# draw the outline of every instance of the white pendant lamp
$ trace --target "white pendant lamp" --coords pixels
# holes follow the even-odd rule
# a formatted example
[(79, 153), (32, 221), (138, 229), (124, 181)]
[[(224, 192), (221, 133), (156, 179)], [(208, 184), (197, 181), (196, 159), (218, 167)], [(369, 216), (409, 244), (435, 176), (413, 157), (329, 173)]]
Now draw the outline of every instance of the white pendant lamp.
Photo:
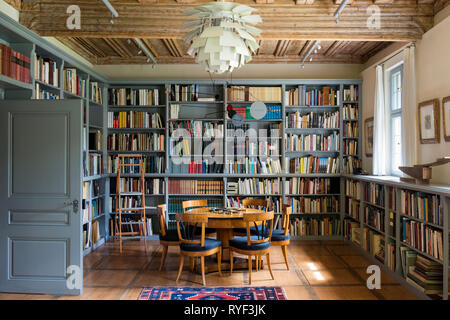
[(184, 22), (184, 27), (192, 29), (184, 36), (185, 41), (192, 42), (188, 50), (188, 54), (196, 58), (196, 62), (204, 66), (208, 72), (220, 74), (226, 72), (230, 72), (237, 68), (241, 67), (252, 59), (251, 54), (255, 52), (260, 47), (253, 36), (260, 36), (261, 30), (250, 25), (254, 25), (262, 21), (259, 15), (252, 15), (252, 12), (257, 10), (248, 6), (232, 2), (211, 2), (192, 8), (185, 10), (184, 14), (198, 19)]

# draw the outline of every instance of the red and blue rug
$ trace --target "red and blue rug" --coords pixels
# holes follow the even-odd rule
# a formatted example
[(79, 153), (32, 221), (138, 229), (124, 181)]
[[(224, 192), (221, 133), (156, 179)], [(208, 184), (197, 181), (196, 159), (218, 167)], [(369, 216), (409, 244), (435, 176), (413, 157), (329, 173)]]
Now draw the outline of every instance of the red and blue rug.
[(147, 287), (142, 290), (138, 300), (287, 300), (287, 297), (282, 287)]

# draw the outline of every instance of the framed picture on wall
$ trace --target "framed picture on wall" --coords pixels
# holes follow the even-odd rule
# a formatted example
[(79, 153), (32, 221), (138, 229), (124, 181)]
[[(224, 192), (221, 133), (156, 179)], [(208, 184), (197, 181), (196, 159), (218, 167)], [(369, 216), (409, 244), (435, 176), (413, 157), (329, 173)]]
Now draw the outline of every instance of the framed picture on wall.
[(440, 125), (439, 112), (440, 114), (439, 105), (439, 99), (435, 99), (419, 103), (418, 114), (419, 127), (420, 139), (421, 144), (425, 144), (440, 143)]
[(374, 119), (375, 118), (371, 117), (365, 120), (365, 143), (366, 147), (365, 149), (365, 153), (367, 157), (372, 157), (373, 155), (373, 147), (374, 127)]
[(449, 96), (445, 98), (444, 98), (442, 103), (443, 115), (443, 126), (444, 136), (444, 140), (450, 142), (450, 96)]

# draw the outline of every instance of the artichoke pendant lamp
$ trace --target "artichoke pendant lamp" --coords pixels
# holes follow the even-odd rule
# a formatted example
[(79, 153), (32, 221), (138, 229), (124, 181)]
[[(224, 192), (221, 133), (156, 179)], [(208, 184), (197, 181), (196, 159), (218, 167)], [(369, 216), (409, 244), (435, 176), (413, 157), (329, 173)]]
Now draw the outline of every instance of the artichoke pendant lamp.
[(184, 23), (184, 27), (191, 29), (184, 37), (185, 41), (190, 42), (190, 46), (188, 50), (188, 54), (196, 58), (196, 62), (202, 65), (208, 72), (218, 74), (226, 72), (232, 72), (235, 68), (239, 68), (252, 59), (251, 55), (256, 52), (259, 46), (255, 38), (261, 34), (261, 30), (253, 26), (263, 21), (259, 15), (251, 15), (256, 9), (247, 6), (233, 2), (218, 1), (208, 3), (192, 8), (185, 10), (184, 14), (197, 19), (188, 21)]

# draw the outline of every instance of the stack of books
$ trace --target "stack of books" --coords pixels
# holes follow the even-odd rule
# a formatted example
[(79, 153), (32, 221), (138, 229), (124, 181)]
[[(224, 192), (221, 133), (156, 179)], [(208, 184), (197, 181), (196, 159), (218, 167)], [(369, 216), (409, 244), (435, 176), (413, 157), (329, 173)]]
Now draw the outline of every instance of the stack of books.
[(14, 79), (26, 83), (30, 83), (31, 79), (30, 68), (30, 58), (14, 50), (8, 46), (4, 44), (0, 44), (0, 74)]
[(438, 295), (442, 294), (443, 284), (443, 268), (442, 264), (438, 263), (420, 255), (417, 255), (415, 265), (409, 267), (407, 276), (406, 281), (424, 293), (430, 295)]

